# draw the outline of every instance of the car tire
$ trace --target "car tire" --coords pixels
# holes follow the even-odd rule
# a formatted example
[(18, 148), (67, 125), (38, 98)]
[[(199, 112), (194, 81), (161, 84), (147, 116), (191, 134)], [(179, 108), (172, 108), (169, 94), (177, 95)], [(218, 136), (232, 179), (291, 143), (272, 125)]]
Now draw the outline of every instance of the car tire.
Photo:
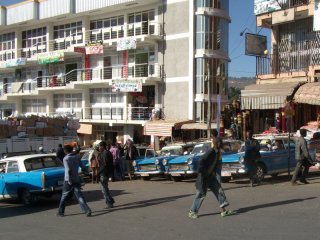
[(36, 199), (34, 195), (29, 192), (29, 190), (25, 189), (21, 189), (19, 192), (19, 198), (21, 202), (22, 203), (27, 206), (29, 206), (33, 204), (35, 200)]
[(152, 178), (149, 176), (145, 176), (141, 178), (145, 181), (148, 181)]
[(171, 180), (175, 182), (180, 182), (181, 181), (181, 177), (178, 177), (174, 176), (176, 177), (171, 176)]
[(221, 177), (221, 181), (222, 183), (226, 183), (230, 182), (231, 178), (232, 177)]
[(259, 182), (261, 182), (264, 178), (265, 174), (266, 170), (265, 172), (265, 166), (263, 164), (259, 163), (257, 166), (256, 173), (256, 177), (258, 181)]

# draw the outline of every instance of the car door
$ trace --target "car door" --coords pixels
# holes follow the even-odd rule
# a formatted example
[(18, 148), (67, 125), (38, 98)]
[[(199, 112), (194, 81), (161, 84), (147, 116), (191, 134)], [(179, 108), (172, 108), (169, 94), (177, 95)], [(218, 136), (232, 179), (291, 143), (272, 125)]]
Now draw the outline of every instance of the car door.
[(6, 162), (1, 162), (0, 165), (0, 199), (3, 199), (4, 197), (4, 177), (6, 170)]
[(287, 170), (288, 164), (288, 149), (286, 149), (283, 140), (278, 139), (274, 141), (272, 145), (272, 169), (270, 169), (270, 172), (282, 172)]
[(13, 197), (17, 197), (17, 192), (20, 186), (19, 178), (20, 176), (19, 168), (18, 163), (17, 161), (8, 161), (7, 164), (6, 172), (7, 173), (3, 174), (3, 189), (2, 194), (8, 197), (10, 196)]

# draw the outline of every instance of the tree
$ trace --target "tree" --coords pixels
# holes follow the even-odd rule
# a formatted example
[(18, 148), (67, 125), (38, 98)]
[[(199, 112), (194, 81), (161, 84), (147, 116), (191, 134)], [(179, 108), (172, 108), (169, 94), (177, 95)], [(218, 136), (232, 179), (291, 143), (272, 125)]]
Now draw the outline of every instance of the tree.
[(239, 88), (235, 87), (229, 87), (228, 92), (228, 96), (229, 100), (239, 100), (241, 95), (241, 92)]

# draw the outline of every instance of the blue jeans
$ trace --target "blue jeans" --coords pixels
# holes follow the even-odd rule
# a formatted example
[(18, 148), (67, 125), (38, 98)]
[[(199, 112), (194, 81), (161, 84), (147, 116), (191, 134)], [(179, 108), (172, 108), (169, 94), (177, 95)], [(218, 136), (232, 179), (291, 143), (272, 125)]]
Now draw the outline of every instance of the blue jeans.
[(80, 184), (75, 184), (69, 185), (68, 182), (64, 182), (61, 199), (59, 205), (59, 211), (58, 209), (59, 214), (64, 214), (66, 205), (66, 201), (70, 199), (73, 193), (76, 197), (80, 205), (82, 211), (85, 213), (91, 212), (91, 210), (87, 204), (85, 200), (81, 191)]
[[(213, 193), (217, 199), (219, 203), (220, 208), (223, 208), (229, 205), (223, 190), (221, 186), (216, 177), (212, 177), (208, 182), (208, 187)], [(203, 193), (197, 190), (196, 195), (190, 210), (195, 213), (198, 213), (199, 210), (205, 197), (206, 197), (206, 193)]]
[(108, 185), (109, 177), (106, 175), (102, 173), (100, 176), (100, 182), (101, 190), (103, 194), (105, 201), (108, 206), (112, 206), (114, 202), (114, 200), (111, 195), (109, 191)]

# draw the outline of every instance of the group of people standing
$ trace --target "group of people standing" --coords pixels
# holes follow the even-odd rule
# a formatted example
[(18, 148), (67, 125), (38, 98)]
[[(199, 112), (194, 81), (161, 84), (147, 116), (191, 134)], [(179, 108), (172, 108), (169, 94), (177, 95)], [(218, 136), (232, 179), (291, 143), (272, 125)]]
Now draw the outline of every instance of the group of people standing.
[[(91, 163), (91, 167), (93, 175), (96, 181), (100, 183), (101, 190), (106, 204), (107, 209), (113, 208), (115, 202), (109, 191), (109, 179), (113, 179), (115, 176), (115, 170), (123, 177), (120, 159), (120, 151), (114, 143), (109, 147), (105, 141), (101, 141), (95, 148), (89, 159)], [(57, 215), (61, 217), (64, 216), (65, 208), (67, 200), (74, 194), (78, 201), (82, 210), (88, 217), (91, 216), (91, 210), (81, 192), (81, 181), (78, 172), (79, 166), (85, 174), (89, 174), (87, 169), (81, 161), (79, 154), (73, 150), (73, 148), (69, 145), (65, 145), (63, 149), (65, 154), (63, 158), (63, 162), (65, 169), (64, 186), (63, 184), (62, 194)], [(133, 161), (135, 152), (131, 152), (135, 148), (131, 140), (129, 140), (126, 145), (125, 150), (125, 155), (128, 161)]]

